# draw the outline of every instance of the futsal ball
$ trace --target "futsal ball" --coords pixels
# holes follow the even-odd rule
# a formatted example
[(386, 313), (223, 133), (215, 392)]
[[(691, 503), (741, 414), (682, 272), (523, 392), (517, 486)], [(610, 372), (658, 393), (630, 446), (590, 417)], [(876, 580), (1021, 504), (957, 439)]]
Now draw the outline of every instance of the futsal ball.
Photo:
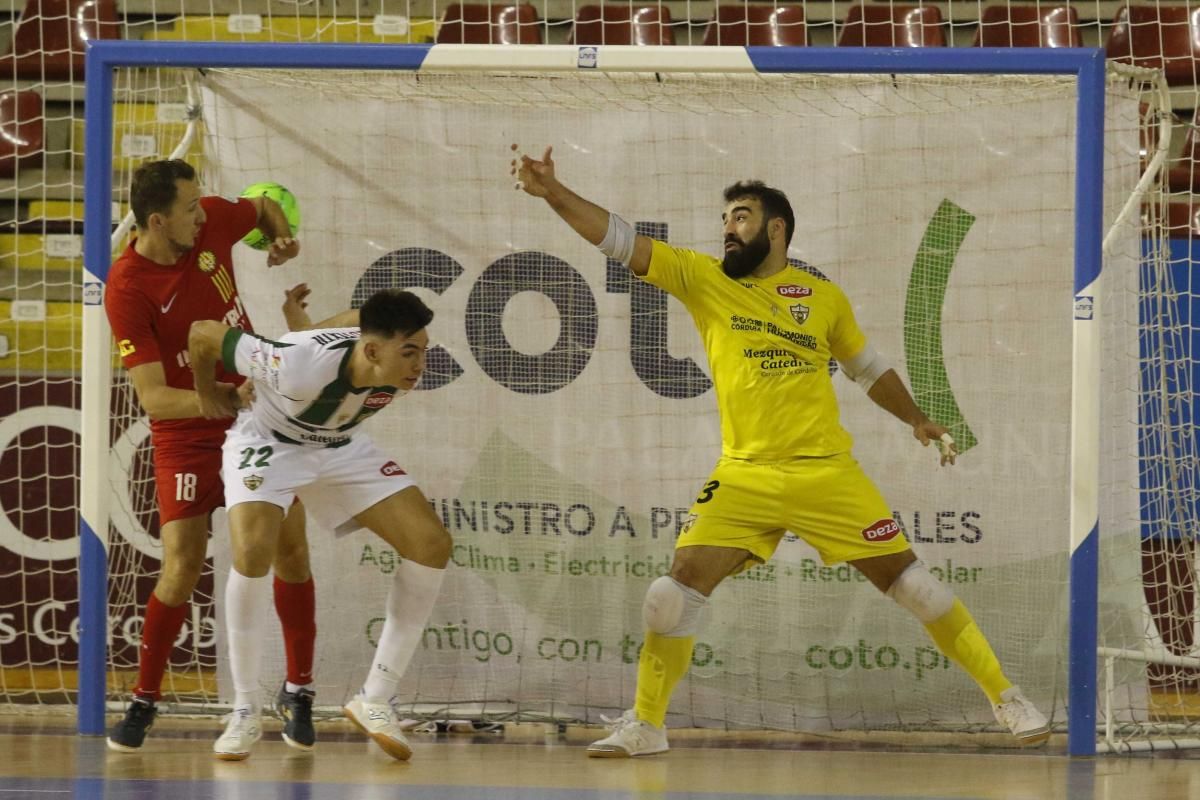
[[(243, 190), (241, 196), (246, 198), (259, 197), (266, 197), (277, 203), (283, 211), (289, 223), (291, 236), (295, 236), (299, 228), (301, 219), (299, 207), (295, 197), (287, 188), (277, 183), (269, 182), (263, 182), (250, 185)], [(267, 250), (273, 242), (256, 227), (243, 237), (242, 241), (252, 248), (260, 250)]]

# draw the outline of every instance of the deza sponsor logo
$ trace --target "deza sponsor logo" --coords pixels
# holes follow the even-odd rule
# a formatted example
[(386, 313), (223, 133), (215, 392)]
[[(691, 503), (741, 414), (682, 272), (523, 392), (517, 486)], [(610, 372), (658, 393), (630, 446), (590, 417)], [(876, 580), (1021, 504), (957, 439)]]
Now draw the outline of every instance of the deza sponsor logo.
[(384, 407), (392, 401), (393, 395), (387, 392), (377, 392), (371, 394), (363, 401), (363, 405), (368, 408), (377, 409)]
[(865, 540), (869, 542), (885, 542), (890, 540), (900, 533), (901, 528), (897, 521), (888, 517), (875, 523), (862, 530), (862, 535)]
[(389, 476), (405, 474), (405, 472), (395, 461), (390, 461), (383, 465), (380, 471), (382, 475)]
[(776, 291), (782, 296), (788, 298), (801, 298), (810, 296), (812, 293), (812, 288), (795, 285), (782, 285), (777, 287)]

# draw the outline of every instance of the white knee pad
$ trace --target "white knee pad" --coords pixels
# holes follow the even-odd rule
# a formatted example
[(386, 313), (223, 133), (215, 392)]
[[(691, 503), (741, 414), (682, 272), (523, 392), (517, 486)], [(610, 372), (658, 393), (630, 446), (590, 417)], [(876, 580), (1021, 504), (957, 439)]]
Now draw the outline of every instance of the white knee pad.
[(698, 627), (700, 614), (707, 601), (706, 597), (699, 592), (678, 582), (669, 576), (661, 576), (652, 582), (645, 596), (643, 607), (643, 618), (648, 629), (661, 635), (675, 637), (685, 637), (694, 635)]
[(944, 616), (953, 606), (956, 597), (946, 586), (932, 575), (922, 562), (917, 561), (908, 566), (887, 591), (888, 596), (919, 619), (924, 624), (929, 624)]

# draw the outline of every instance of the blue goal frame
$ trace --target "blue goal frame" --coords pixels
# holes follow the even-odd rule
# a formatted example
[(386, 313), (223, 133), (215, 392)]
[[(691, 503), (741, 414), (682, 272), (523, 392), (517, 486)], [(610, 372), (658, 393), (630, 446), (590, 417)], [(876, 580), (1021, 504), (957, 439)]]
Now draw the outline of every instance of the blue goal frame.
[(1041, 74), (1075, 75), (1077, 82), (1077, 113), (1072, 418), (1068, 703), (1068, 753), (1084, 757), (1096, 753), (1100, 347), (1099, 314), (1092, 311), (1102, 264), (1102, 223), (1105, 81), (1105, 57), (1102, 49), (662, 47), (495, 46), (438, 45), (186, 43), (97, 40), (89, 44), (86, 63), (86, 132), (84, 254), (83, 371), (79, 589), (80, 616), (78, 732), (87, 735), (103, 735), (106, 685), (108, 492), (88, 488), (106, 485), (111, 336), (101, 303), (111, 261), (112, 160), (96, 154), (113, 153), (113, 68), (154, 67), (299, 68), (365, 70), (439, 70), (455, 68), (663, 72), (732, 71), (768, 73)]

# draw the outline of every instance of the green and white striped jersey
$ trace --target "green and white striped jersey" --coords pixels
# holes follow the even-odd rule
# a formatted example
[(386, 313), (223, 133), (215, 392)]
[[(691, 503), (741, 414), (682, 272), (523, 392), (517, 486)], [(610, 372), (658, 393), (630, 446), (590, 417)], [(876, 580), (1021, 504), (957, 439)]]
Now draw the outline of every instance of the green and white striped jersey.
[(276, 342), (239, 329), (230, 329), (223, 340), (222, 357), (225, 369), (253, 380), (256, 396), (250, 412), (254, 425), (262, 435), (284, 442), (322, 447), (338, 447), (349, 442), (353, 431), (361, 422), (389, 404), (399, 390), (394, 386), (352, 387), (348, 373), (351, 354), (360, 337), (360, 330), (356, 327), (290, 332)]

